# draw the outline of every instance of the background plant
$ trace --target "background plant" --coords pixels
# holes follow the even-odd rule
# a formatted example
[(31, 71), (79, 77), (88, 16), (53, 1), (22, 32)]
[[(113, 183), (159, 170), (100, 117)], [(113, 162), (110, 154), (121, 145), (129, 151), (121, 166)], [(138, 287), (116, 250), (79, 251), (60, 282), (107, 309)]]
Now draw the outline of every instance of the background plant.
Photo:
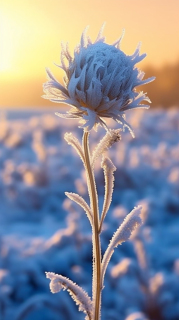
[[(0, 248), (1, 254), (0, 265), (1, 269), (0, 292), (0, 313), (3, 320), (16, 319), (23, 319), (63, 320), (76, 318), (83, 319), (83, 312), (78, 313), (75, 303), (66, 292), (52, 295), (49, 289), (49, 283), (44, 276), (46, 269), (66, 276), (82, 286), (91, 295), (91, 230), (89, 221), (81, 208), (64, 195), (65, 190), (79, 193), (88, 203), (88, 196), (85, 183), (83, 166), (74, 149), (69, 146), (63, 138), (67, 122), (54, 116), (51, 111), (38, 113), (36, 111), (22, 114), (10, 111), (1, 120), (0, 171), (1, 183)], [(178, 125), (179, 115), (176, 109), (171, 109), (167, 112), (150, 110), (139, 112), (137, 118), (132, 111), (128, 116), (128, 120), (135, 130), (136, 138), (132, 138), (128, 132), (124, 133), (122, 139), (106, 152), (116, 166), (113, 199), (108, 213), (104, 221), (101, 243), (103, 254), (106, 249), (114, 231), (136, 204), (142, 205), (145, 216), (144, 223), (139, 233), (144, 247), (149, 277), (148, 283), (154, 295), (155, 309), (151, 310), (151, 304), (147, 296), (141, 271), (140, 260), (135, 255), (133, 238), (126, 242), (116, 250), (107, 268), (102, 296), (102, 319), (123, 320), (130, 316), (134, 318), (134, 313), (143, 313), (147, 319), (174, 320), (178, 318), (178, 293), (179, 289), (178, 272), (178, 204)], [(100, 168), (100, 161), (96, 160), (95, 175), (98, 190), (99, 206), (102, 210), (104, 193), (103, 172)], [(39, 154), (32, 144), (35, 131), (42, 133), (42, 143), (46, 152), (46, 167), (42, 166)], [(103, 136), (104, 131), (101, 127), (97, 133), (93, 130), (90, 134), (90, 142), (92, 149)], [(82, 131), (76, 128), (75, 121), (69, 120), (70, 129), (80, 142)], [(49, 178), (39, 180), (37, 174), (41, 169), (45, 170), (41, 174)]]

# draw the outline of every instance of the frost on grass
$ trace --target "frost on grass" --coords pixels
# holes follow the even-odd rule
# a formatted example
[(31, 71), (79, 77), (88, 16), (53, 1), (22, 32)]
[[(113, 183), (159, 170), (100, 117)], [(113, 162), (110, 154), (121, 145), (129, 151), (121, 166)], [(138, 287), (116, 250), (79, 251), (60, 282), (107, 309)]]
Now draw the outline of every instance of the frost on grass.
[(79, 310), (84, 312), (87, 316), (84, 318), (87, 320), (91, 320), (92, 318), (92, 303), (90, 298), (86, 292), (80, 287), (78, 285), (67, 278), (57, 274), (50, 272), (46, 272), (46, 277), (50, 279), (51, 280), (50, 285), (50, 289), (52, 293), (56, 293), (62, 290), (67, 290), (73, 299), (79, 307)]
[[(26, 111), (20, 113), (13, 111), (9, 115), (6, 125), (7, 132), (1, 139), (1, 153), (0, 186), (2, 193), (2, 198), (0, 210), (0, 228), (1, 268), (6, 268), (0, 271), (1, 282), (0, 295), (2, 310), (2, 319), (14, 319), (18, 309), (31, 297), (38, 301), (36, 294), (44, 293), (48, 300), (59, 308), (59, 313), (67, 312), (66, 319), (79, 319), (79, 313), (76, 309), (72, 299), (67, 299), (66, 295), (52, 295), (46, 283), (41, 266), (48, 270), (52, 270), (52, 266), (58, 265), (59, 273), (63, 274), (64, 268), (69, 276), (73, 271), (70, 265), (76, 265), (80, 258), (81, 268), (78, 274), (83, 284), (84, 278), (87, 293), (91, 291), (91, 284), (87, 277), (91, 266), (91, 259), (87, 260), (83, 257), (91, 257), (91, 239), (85, 229), (80, 214), (74, 222), (71, 212), (70, 219), (65, 222), (66, 215), (62, 210), (62, 204), (59, 200), (59, 191), (62, 195), (66, 190), (71, 190), (71, 180), (58, 174), (60, 166), (75, 179), (77, 175), (72, 164), (75, 160), (75, 153), (71, 154), (69, 147), (59, 149), (66, 126), (66, 122), (54, 116), (55, 124), (50, 132), (54, 138), (53, 153), (48, 151), (47, 171), (49, 178), (49, 183), (43, 190), (36, 182), (29, 188), (24, 176), (30, 167), (35, 177), (35, 168), (42, 169), (37, 156), (32, 160), (31, 154), (34, 153), (32, 146), (34, 130), (41, 129), (44, 137), (43, 142), (45, 149), (49, 151), (49, 133), (46, 129), (44, 119), (51, 118), (50, 114), (44, 116), (44, 112), (30, 111), (27, 125)], [(145, 245), (146, 255), (154, 257), (147, 266), (152, 278), (149, 282), (151, 291), (154, 296), (155, 304), (160, 312), (160, 320), (177, 320), (179, 313), (178, 305), (179, 279), (178, 213), (179, 204), (178, 189), (179, 167), (178, 162), (179, 148), (178, 144), (179, 110), (170, 108), (169, 110), (150, 110), (147, 117), (145, 113), (141, 113), (140, 122), (143, 124), (138, 127), (138, 137), (127, 145), (125, 139), (118, 144), (114, 162), (121, 168), (115, 173), (115, 180), (119, 179), (118, 184), (122, 185), (119, 196), (117, 187), (114, 191), (110, 218), (106, 223), (108, 234), (112, 234), (112, 229), (127, 212), (132, 205), (139, 201), (146, 207), (149, 215), (142, 233), (144, 240), (151, 245)], [(137, 267), (140, 273), (139, 259), (123, 245), (123, 254), (132, 260), (128, 270), (131, 276), (126, 275), (122, 279), (124, 283), (122, 296), (114, 293), (113, 283), (120, 285), (116, 278), (113, 279), (111, 268), (111, 277), (107, 279), (106, 292), (103, 299), (107, 298), (108, 302), (103, 305), (103, 320), (115, 319), (122, 320), (126, 319), (121, 310), (129, 310), (132, 320), (134, 320), (134, 310), (143, 310), (143, 299), (145, 299), (148, 310), (152, 309), (147, 295), (140, 291), (141, 286), (140, 275), (130, 271), (131, 266)], [(23, 139), (21, 147), (6, 148), (6, 136), (12, 136), (17, 131)], [(138, 154), (138, 161), (135, 167), (129, 166), (134, 146)], [(9, 194), (9, 187), (14, 185), (16, 192), (12, 199)], [(112, 311), (108, 309), (109, 299), (115, 306)], [(157, 277), (157, 272), (161, 272), (164, 277), (163, 282)], [(132, 117), (133, 124), (139, 125), (139, 119)], [(101, 236), (102, 248), (106, 243), (106, 238)], [(129, 298), (130, 293), (135, 291), (134, 300)], [(43, 319), (42, 310), (38, 308), (39, 317)], [(98, 139), (102, 138), (103, 131), (99, 130)], [(76, 233), (79, 232), (78, 242), (74, 241)], [(36, 319), (33, 314), (28, 316), (29, 320)], [(92, 145), (97, 138), (91, 135)], [(58, 231), (58, 225), (62, 222), (62, 230)], [(99, 174), (96, 180), (97, 184), (101, 182)], [(72, 131), (77, 130), (71, 121)], [(59, 165), (59, 156), (65, 153), (66, 157), (61, 157)], [(27, 245), (31, 253), (26, 255)], [(133, 309), (129, 309), (129, 300)], [(129, 192), (130, 184), (134, 186)], [(149, 186), (152, 191), (149, 197)], [(1, 120), (1, 128), (5, 120)], [(56, 211), (51, 210), (51, 204)], [(83, 250), (79, 249), (78, 245), (82, 246)], [(121, 269), (115, 269), (117, 274)], [(53, 198), (50, 194), (54, 190)], [(64, 230), (64, 223), (68, 225)], [(55, 180), (59, 181), (58, 187)], [(21, 161), (19, 157), (19, 151), (21, 155)], [(145, 200), (141, 200), (141, 194)], [(166, 229), (166, 219), (168, 223)]]

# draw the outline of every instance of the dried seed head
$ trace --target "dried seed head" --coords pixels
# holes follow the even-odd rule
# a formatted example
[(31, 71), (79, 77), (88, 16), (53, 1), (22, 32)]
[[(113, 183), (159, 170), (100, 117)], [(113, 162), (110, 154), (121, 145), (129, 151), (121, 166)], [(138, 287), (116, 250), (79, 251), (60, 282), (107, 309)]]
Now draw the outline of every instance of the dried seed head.
[[(78, 118), (81, 125), (85, 130), (89, 131), (93, 128), (95, 129), (99, 125), (107, 127), (104, 119), (111, 118), (122, 125), (128, 127), (132, 134), (132, 130), (129, 125), (125, 120), (125, 111), (136, 108), (148, 108), (150, 101), (144, 92), (137, 92), (136, 87), (146, 84), (154, 80), (154, 76), (143, 81), (144, 74), (135, 65), (145, 58), (146, 54), (140, 54), (140, 45), (138, 45), (135, 51), (131, 56), (124, 53), (120, 48), (120, 44), (122, 37), (111, 45), (105, 43), (105, 38), (102, 34), (103, 28), (102, 26), (94, 44), (86, 34), (86, 29), (82, 34), (80, 44), (74, 49), (74, 57), (70, 56), (68, 46), (62, 44), (61, 63), (61, 67), (65, 73), (65, 81), (64, 86), (60, 84), (48, 70), (48, 82), (44, 84), (45, 98), (58, 103), (65, 103), (73, 107), (65, 114), (56, 114), (63, 118)], [(141, 104), (143, 100), (145, 104)]]

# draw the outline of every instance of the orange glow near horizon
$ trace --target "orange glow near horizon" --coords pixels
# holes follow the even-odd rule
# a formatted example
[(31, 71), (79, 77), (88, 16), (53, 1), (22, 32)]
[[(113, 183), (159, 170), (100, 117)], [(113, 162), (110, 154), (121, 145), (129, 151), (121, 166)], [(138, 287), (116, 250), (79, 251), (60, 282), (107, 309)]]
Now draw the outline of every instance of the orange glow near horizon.
[[(74, 47), (79, 43), (82, 32), (87, 25), (90, 25), (88, 32), (93, 41), (104, 21), (106, 22), (104, 34), (108, 43), (113, 43), (121, 34), (124, 27), (126, 33), (122, 43), (122, 48), (128, 55), (133, 53), (139, 41), (142, 42), (141, 52), (147, 52), (147, 57), (140, 66), (152, 65), (156, 67), (160, 67), (166, 63), (175, 63), (179, 58), (179, 43), (178, 39), (179, 31), (178, 15), (179, 11), (179, 0), (144, 0), (85, 0), (7, 0), (0, 3), (0, 84), (3, 94), (0, 102), (0, 106), (34, 105), (39, 103), (39, 98), (42, 94), (41, 83), (46, 80), (45, 71), (45, 67), (50, 67), (53, 72), (61, 79), (62, 74), (60, 70), (54, 66), (53, 62), (60, 63), (60, 45), (61, 41), (68, 42), (72, 53)], [(8, 91), (12, 89), (15, 93), (15, 102), (10, 96)], [(41, 105), (47, 105), (47, 102), (41, 101)], [(32, 89), (33, 99), (29, 96)]]

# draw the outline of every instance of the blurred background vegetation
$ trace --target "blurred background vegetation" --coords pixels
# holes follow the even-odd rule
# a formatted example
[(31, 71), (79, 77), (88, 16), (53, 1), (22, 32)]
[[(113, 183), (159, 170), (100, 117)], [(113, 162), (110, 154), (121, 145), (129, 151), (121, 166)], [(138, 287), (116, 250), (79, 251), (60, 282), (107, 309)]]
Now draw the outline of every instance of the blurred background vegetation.
[(145, 86), (141, 89), (145, 90), (143, 91), (147, 90), (148, 95), (151, 99), (152, 103), (151, 107), (160, 107), (167, 108), (171, 106), (175, 106), (179, 107), (179, 59), (178, 62), (174, 64), (167, 64), (160, 68), (158, 68), (151, 66), (146, 67), (145, 71), (146, 73), (146, 77), (149, 77), (154, 75), (156, 76), (156, 80), (150, 84), (149, 84), (146, 89)]

